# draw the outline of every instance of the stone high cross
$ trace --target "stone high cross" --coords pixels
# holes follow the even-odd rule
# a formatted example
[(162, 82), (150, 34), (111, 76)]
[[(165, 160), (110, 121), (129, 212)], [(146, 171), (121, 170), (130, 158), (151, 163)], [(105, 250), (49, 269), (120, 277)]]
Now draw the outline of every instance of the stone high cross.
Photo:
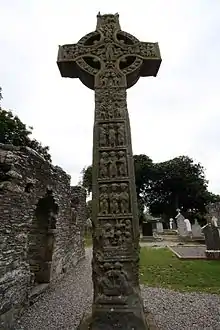
[(94, 292), (92, 314), (88, 328), (99, 330), (115, 329), (138, 330), (147, 329), (144, 314), (143, 305), (140, 294), (138, 269), (139, 257), (139, 225), (135, 181), (132, 153), (130, 125), (126, 101), (126, 89), (134, 85), (141, 76), (156, 76), (161, 63), (159, 47), (157, 43), (141, 42), (133, 36), (120, 30), (119, 15), (102, 15), (98, 14), (96, 30), (86, 35), (75, 44), (68, 44), (59, 47), (57, 63), (62, 77), (78, 78), (89, 88), (95, 90), (95, 116), (93, 142), (93, 165), (92, 180), (93, 184), (92, 197), (93, 201), (92, 212), (92, 219), (94, 227), (93, 238), (93, 259), (92, 263)]

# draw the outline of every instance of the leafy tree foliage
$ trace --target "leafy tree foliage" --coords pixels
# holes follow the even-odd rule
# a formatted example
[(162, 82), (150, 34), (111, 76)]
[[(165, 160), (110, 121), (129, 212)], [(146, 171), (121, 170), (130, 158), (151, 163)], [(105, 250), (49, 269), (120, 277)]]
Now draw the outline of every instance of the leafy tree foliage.
[(84, 168), (83, 167), (82, 174), (82, 186), (87, 190), (88, 196), (92, 191), (92, 165), (89, 166)]
[(176, 209), (181, 207), (184, 211), (191, 209), (198, 211), (203, 214), (206, 213), (205, 206), (209, 200), (209, 194), (207, 190), (207, 182), (204, 175), (204, 170), (200, 163), (194, 164), (191, 158), (184, 156), (180, 156), (166, 162), (159, 163), (154, 165), (155, 170), (154, 173), (154, 177), (152, 181), (150, 192), (148, 196), (146, 196), (148, 206), (149, 206), (151, 214), (158, 215), (165, 214), (169, 217), (174, 215), (176, 213)]
[(92, 200), (88, 200), (86, 204), (86, 218), (89, 219), (90, 218), (91, 220), (92, 216)]
[[(198, 220), (201, 219), (206, 212), (206, 205), (211, 202), (220, 201), (220, 196), (208, 192), (207, 187), (208, 182), (205, 178), (204, 169), (200, 163), (194, 163), (192, 159), (186, 156), (181, 156), (165, 162), (155, 163), (147, 156), (142, 154), (140, 155), (134, 155), (134, 163), (139, 212), (140, 223), (143, 217), (143, 211), (145, 206), (149, 207), (150, 213), (155, 216), (162, 216), (166, 219), (176, 216), (176, 209), (181, 208), (185, 212), (186, 216), (190, 215), (191, 219), (197, 217)], [(83, 169), (83, 185), (87, 190), (90, 193), (92, 189), (92, 166)]]
[[(33, 127), (27, 127), (18, 117), (13, 115), (11, 111), (3, 110), (0, 106), (0, 143), (8, 144), (12, 144), (16, 146), (26, 146), (32, 148), (47, 160), (51, 162), (51, 157), (49, 153), (49, 146), (43, 147), (42, 144), (35, 139), (31, 139), (30, 136), (32, 133)], [(0, 99), (2, 98), (1, 89), (0, 90)]]

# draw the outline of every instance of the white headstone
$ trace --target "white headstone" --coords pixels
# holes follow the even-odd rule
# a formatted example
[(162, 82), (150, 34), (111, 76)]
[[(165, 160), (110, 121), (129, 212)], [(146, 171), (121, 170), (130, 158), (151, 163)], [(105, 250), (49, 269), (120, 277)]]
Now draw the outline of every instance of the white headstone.
[(188, 219), (184, 219), (184, 220), (186, 227), (187, 232), (190, 233), (192, 232), (192, 227), (190, 221)]
[(187, 230), (186, 229), (186, 225), (184, 221), (185, 218), (184, 217), (180, 212), (181, 211), (179, 211), (176, 217), (177, 224), (178, 230), (178, 234), (181, 236), (187, 236), (188, 234)]
[(195, 220), (195, 222), (192, 226), (192, 233), (193, 237), (197, 237), (198, 238), (203, 236), (202, 229), (197, 220)]
[(173, 218), (170, 218), (169, 223), (170, 228), (172, 231), (173, 227)]
[(156, 223), (156, 229), (158, 233), (163, 233), (163, 226), (162, 221), (161, 223), (160, 221)]
[(211, 220), (212, 224), (216, 227), (218, 227), (218, 220), (214, 215)]

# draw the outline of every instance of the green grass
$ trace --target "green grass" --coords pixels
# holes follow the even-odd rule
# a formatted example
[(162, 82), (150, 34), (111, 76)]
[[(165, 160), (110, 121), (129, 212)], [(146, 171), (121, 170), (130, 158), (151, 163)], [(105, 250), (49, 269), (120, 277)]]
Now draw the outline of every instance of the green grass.
[(180, 291), (190, 291), (215, 293), (220, 294), (220, 261), (192, 260), (180, 260), (168, 249), (164, 248), (154, 249), (145, 247), (141, 249), (140, 258), (140, 282), (149, 286), (164, 287)]

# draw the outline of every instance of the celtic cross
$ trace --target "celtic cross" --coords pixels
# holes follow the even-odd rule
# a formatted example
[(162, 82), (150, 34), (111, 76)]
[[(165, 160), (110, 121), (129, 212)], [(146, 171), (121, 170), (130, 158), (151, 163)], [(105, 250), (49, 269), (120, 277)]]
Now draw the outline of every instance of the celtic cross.
[(156, 76), (161, 63), (159, 47), (157, 43), (141, 42), (133, 36), (120, 30), (119, 15), (102, 15), (98, 14), (96, 30), (80, 39), (78, 43), (65, 45), (59, 47), (57, 63), (62, 77), (78, 78), (89, 88), (95, 90), (95, 116), (93, 142), (92, 199), (93, 243), (93, 259), (92, 264), (94, 293), (92, 318), (88, 329), (94, 329), (98, 330), (105, 329), (115, 329), (138, 330), (147, 329), (143, 309), (143, 305), (140, 294), (138, 271), (139, 253), (139, 225), (133, 161), (132, 152), (130, 126), (126, 100), (126, 89), (134, 85), (141, 76)]

